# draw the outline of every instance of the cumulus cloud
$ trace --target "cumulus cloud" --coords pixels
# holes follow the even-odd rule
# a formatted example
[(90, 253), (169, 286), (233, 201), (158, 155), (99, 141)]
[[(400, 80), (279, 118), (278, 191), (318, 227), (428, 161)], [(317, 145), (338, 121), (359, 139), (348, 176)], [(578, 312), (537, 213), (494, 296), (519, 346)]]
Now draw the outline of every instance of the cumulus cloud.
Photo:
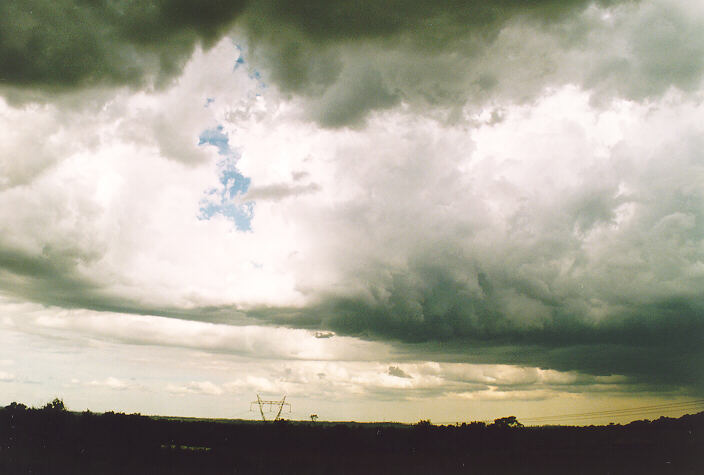
[[(278, 107), (278, 114), (223, 122), (223, 131), (243, 152), (237, 167), (255, 183), (286, 183), (290, 192), (304, 176), (319, 187), (316, 193), (291, 194), (285, 201), (258, 197), (250, 233), (232, 233), (226, 219), (196, 220), (198, 201), (216, 175), (208, 166), (191, 167), (146, 148), (133, 148), (120, 133), (90, 155), (75, 152), (24, 186), (11, 187), (2, 194), (1, 281), (5, 293), (50, 305), (251, 325), (256, 321), (414, 345), (436, 359), (460, 358), (477, 363), (505, 362), (570, 371), (637, 376), (654, 384), (696, 387), (701, 383), (701, 237), (702, 207), (700, 147), (702, 107), (674, 95), (658, 108), (622, 101), (606, 113), (590, 104), (590, 95), (574, 87), (548, 93), (537, 105), (505, 107), (503, 121), (479, 126), (470, 135), (462, 125), (445, 126), (431, 119), (391, 112), (361, 131), (323, 130), (289, 116), (276, 96), (267, 107)], [(191, 327), (186, 322), (158, 331), (150, 341), (182, 345), (192, 333), (206, 347), (266, 354), (277, 349), (265, 343), (250, 351), (245, 333), (225, 331), (223, 327)], [(126, 318), (113, 324), (107, 320), (88, 325), (131, 341), (138, 323)], [(290, 357), (326, 357), (310, 344), (310, 353), (283, 345)], [(139, 151), (140, 163), (121, 159), (123, 150)], [(150, 180), (156, 175), (165, 180), (156, 188)]]
[(221, 385), (228, 394), (264, 394), (277, 397), (284, 393), (292, 398), (306, 398), (313, 394), (318, 398), (334, 401), (349, 401), (352, 397), (407, 401), (425, 398), (454, 398), (458, 400), (470, 398), (480, 400), (542, 400), (559, 397), (571, 398), (591, 394), (627, 394), (640, 388), (632, 382), (622, 377), (597, 377), (575, 372), (563, 372), (510, 365), (491, 365), (455, 363), (404, 362), (403, 369), (398, 365), (384, 365), (378, 362), (294, 362), (263, 367), (258, 366), (255, 374), (244, 375)]
[[(223, 248), (213, 245), (207, 229), (230, 227), (227, 220), (198, 220), (199, 203), (218, 178), (215, 172), (217, 149), (207, 145), (198, 146), (199, 134), (214, 124), (213, 112), (219, 105), (203, 106), (208, 93), (216, 94), (227, 107), (248, 101), (258, 86), (245, 72), (234, 74), (223, 62), (234, 64), (239, 50), (226, 40), (205, 57), (196, 55), (178, 86), (163, 93), (119, 95), (99, 111), (64, 111), (59, 105), (19, 108), (5, 106), (1, 119), (11, 134), (21, 134), (20, 138), (6, 142), (0, 162), (9, 172), (3, 178), (0, 250), (0, 281), (3, 291), (51, 305), (131, 312), (161, 314), (184, 317), (182, 305), (170, 298), (149, 302), (156, 295), (148, 289), (142, 298), (112, 287), (115, 271), (123, 276), (120, 286), (134, 287), (134, 279), (151, 278), (148, 274), (158, 272), (165, 280), (187, 278), (170, 264), (162, 265), (150, 261), (158, 256), (145, 248), (141, 257), (131, 252), (135, 243), (149, 241), (166, 251), (159, 242), (185, 223), (204, 240), (191, 242), (192, 249), (209, 249), (219, 254)], [(32, 162), (33, 143), (42, 143), (13, 124), (41, 123), (53, 122), (61, 132), (49, 137), (45, 145), (52, 150), (37, 169), (12, 168), (25, 161)], [(200, 269), (221, 282), (221, 286), (247, 293), (245, 287), (255, 283), (250, 274), (244, 287), (242, 278), (217, 274), (209, 264)], [(248, 254), (251, 260), (268, 265), (268, 259), (251, 253), (251, 246), (240, 242), (252, 240), (251, 236), (232, 236), (228, 238), (235, 254)], [(287, 277), (267, 266), (261, 270), (262, 278), (275, 286)], [(197, 256), (172, 240), (173, 250), (187, 259)], [(220, 72), (210, 75), (204, 91), (200, 73), (209, 68)], [(167, 226), (159, 216), (166, 208), (174, 221)], [(224, 274), (239, 273), (226, 261), (222, 261)], [(232, 314), (232, 301), (226, 298), (228, 314)], [(196, 289), (189, 297), (200, 300)], [(163, 116), (168, 118), (169, 127), (164, 128)], [(135, 267), (124, 275), (125, 265)], [(184, 141), (173, 144), (173, 135)], [(187, 106), (193, 111), (186, 114), (181, 109)]]
[[(365, 131), (369, 146), (338, 144), (338, 160), (345, 162), (345, 176), (366, 186), (349, 190), (337, 182), (334, 206), (317, 211), (316, 221), (330, 223), (331, 235), (319, 239), (319, 252), (336, 264), (338, 289), (322, 286), (306, 308), (287, 308), (285, 319), (276, 308), (251, 310), (248, 314), (282, 323), (294, 321), (292, 314), (344, 334), (419, 344), (440, 341), (445, 343), (438, 352), (456, 351), (479, 363), (499, 359), (564, 370), (577, 369), (599, 374), (632, 374), (660, 383), (698, 386), (702, 380), (699, 368), (702, 329), (700, 287), (701, 235), (701, 168), (698, 149), (700, 133), (691, 128), (691, 113), (701, 114), (699, 107), (686, 102), (677, 107), (688, 120), (678, 125), (677, 114), (623, 102), (621, 112), (603, 113), (589, 105), (589, 95), (568, 89), (544, 99), (542, 105), (513, 109), (500, 125), (484, 125), (463, 148), (461, 136), (446, 132), (434, 136), (429, 122), (425, 131), (407, 135), (403, 124), (393, 133), (387, 118), (383, 135)], [(634, 114), (643, 119), (635, 127), (617, 122)], [(354, 160), (373, 148), (376, 161)], [(317, 286), (315, 277), (300, 276), (299, 282)], [(614, 138), (612, 125), (622, 127)]]

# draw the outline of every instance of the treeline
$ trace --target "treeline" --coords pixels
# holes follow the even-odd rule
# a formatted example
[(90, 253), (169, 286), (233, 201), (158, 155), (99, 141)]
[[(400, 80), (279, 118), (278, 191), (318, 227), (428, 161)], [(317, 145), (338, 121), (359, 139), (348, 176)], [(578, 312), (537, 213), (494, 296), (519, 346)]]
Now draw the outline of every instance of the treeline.
[(179, 420), (115, 413), (68, 412), (61, 400), (56, 399), (42, 408), (31, 408), (15, 403), (0, 409), (0, 474), (115, 474), (326, 473), (334, 474), (357, 473), (613, 473), (669, 473), (704, 474), (704, 412), (675, 419), (663, 417), (653, 421), (638, 421), (625, 425), (574, 427), (560, 426), (524, 427), (513, 417), (497, 419), (493, 424), (475, 423), (441, 426), (423, 420), (413, 425), (385, 424), (346, 424), (280, 421), (267, 423), (238, 421)]

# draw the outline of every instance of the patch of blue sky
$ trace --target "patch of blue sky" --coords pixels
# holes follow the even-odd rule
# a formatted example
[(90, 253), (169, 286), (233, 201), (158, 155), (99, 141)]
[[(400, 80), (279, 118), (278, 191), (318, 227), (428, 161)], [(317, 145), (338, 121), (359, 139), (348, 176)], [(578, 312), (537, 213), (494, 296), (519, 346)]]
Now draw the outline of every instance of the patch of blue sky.
[(268, 87), (267, 85), (264, 81), (261, 73), (257, 70), (253, 70), (249, 75), (249, 78), (254, 80), (257, 81), (257, 87), (260, 89), (265, 89)]
[(239, 53), (239, 55), (235, 62), (234, 66), (233, 67), (233, 71), (236, 70), (245, 63), (245, 60), (243, 54), (243, 49), (240, 44), (235, 43), (235, 47), (236, 47)]
[[(254, 69), (248, 75), (249, 78), (257, 81), (257, 86), (263, 89), (267, 87), (266, 83), (263, 81), (262, 74), (258, 70)], [(240, 45), (235, 43), (235, 45), (239, 53), (239, 55), (234, 64), (233, 68), (233, 72), (246, 63), (244, 56), (244, 50)]]
[(229, 139), (222, 126), (203, 131), (199, 137), (199, 145), (214, 145), (223, 159), (217, 163), (219, 186), (206, 191), (205, 196), (201, 199), (198, 219), (207, 220), (216, 215), (221, 215), (233, 221), (237, 229), (241, 231), (251, 230), (251, 223), (254, 213), (254, 202), (240, 202), (238, 197), (246, 193), (251, 183), (251, 179), (241, 174), (237, 167), (237, 163), (240, 155), (230, 147)]
[(207, 144), (216, 146), (219, 154), (225, 157), (236, 157), (236, 153), (229, 147), (229, 139), (226, 133), (223, 132), (223, 127), (219, 124), (216, 128), (204, 130), (200, 135), (198, 145), (202, 145)]

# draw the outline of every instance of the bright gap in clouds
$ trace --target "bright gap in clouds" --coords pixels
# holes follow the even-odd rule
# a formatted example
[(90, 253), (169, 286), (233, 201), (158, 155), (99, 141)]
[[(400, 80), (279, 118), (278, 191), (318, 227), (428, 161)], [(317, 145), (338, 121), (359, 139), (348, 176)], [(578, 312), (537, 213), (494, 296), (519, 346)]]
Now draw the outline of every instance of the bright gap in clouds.
[(210, 219), (213, 215), (218, 214), (233, 220), (238, 230), (243, 231), (251, 230), (251, 221), (254, 210), (254, 203), (250, 201), (242, 203), (238, 202), (238, 198), (249, 190), (251, 180), (241, 174), (237, 168), (237, 162), (240, 155), (230, 147), (228, 136), (223, 131), (223, 127), (219, 126), (213, 129), (206, 130), (200, 134), (198, 145), (210, 144), (216, 147), (219, 155), (223, 157), (217, 164), (217, 170), (220, 187), (208, 189), (206, 196), (201, 201), (199, 219)]

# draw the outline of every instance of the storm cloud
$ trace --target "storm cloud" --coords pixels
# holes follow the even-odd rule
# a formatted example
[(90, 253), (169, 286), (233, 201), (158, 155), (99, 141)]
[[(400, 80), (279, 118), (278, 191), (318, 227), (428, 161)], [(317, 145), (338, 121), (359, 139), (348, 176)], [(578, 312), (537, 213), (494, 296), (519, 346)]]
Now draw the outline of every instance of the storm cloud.
[(98, 85), (116, 86), (127, 85), (138, 87), (164, 81), (180, 71), (198, 41), (208, 46), (220, 38), (228, 24), (237, 16), (243, 7), (242, 2), (228, 1), (209, 1), (196, 3), (180, 0), (160, 2), (63, 0), (55, 2), (10, 0), (0, 5), (0, 81), (5, 85), (52, 91)]
[[(689, 91), (698, 88), (704, 63), (704, 41), (699, 33), (704, 25), (702, 13), (697, 7), (690, 12), (668, 3), (614, 2), (401, 2), (382, 13), (370, 4), (349, 10), (329, 1), (308, 8), (275, 6), (277, 13), (269, 16), (267, 8), (253, 17), (246, 17), (253, 54), (267, 69), (272, 80), (283, 89), (307, 98), (309, 115), (323, 125), (333, 127), (362, 124), (368, 114), (403, 104), (418, 111), (432, 110), (447, 121), (458, 120), (462, 106), (477, 109), (507, 97), (519, 102), (531, 102), (547, 88), (571, 84), (583, 85), (598, 93), (594, 100), (608, 101), (615, 96), (638, 100), (661, 95), (673, 86)], [(272, 34), (270, 24), (278, 25)]]
[[(309, 325), (317, 324), (341, 334), (413, 344), (422, 352), (425, 343), (436, 342), (449, 353), (473, 355), (471, 361), (490, 362), (501, 360), (563, 370), (574, 369), (597, 375), (624, 374), (659, 383), (698, 387), (701, 392), (704, 330), (701, 269), (704, 229), (704, 194), (699, 183), (703, 175), (699, 133), (671, 124), (674, 140), (663, 140), (669, 133), (657, 118), (646, 130), (659, 129), (649, 140), (623, 141), (606, 157), (557, 155), (562, 163), (549, 165), (551, 154), (519, 163), (498, 156), (484, 162), (476, 157), (469, 165), (421, 135), (408, 140), (408, 150), (397, 144), (386, 160), (370, 168), (348, 162), (345, 171), (374, 193), (360, 193), (333, 215), (317, 215), (320, 222), (334, 222), (335, 235), (347, 237), (326, 241), (342, 275), (340, 292), (322, 288), (307, 309), (287, 309), (283, 318), (277, 318), (277, 309), (259, 310), (261, 318), (284, 324), (296, 321), (295, 314)], [(377, 156), (384, 154), (384, 139), (376, 138)], [(452, 174), (460, 162), (464, 164), (464, 174)], [(427, 154), (436, 157), (432, 164), (420, 158)], [(517, 151), (522, 138), (513, 135)], [(552, 117), (560, 128), (564, 118)], [(404, 156), (401, 166), (394, 152)], [(540, 173), (523, 167), (540, 167)], [(488, 177), (484, 166), (493, 167)]]
[[(25, 331), (135, 345), (266, 360), (364, 360), (364, 348), (375, 348), (351, 393), (407, 400), (453, 394), (460, 398), (551, 397), (556, 392), (579, 393), (582, 385), (606, 391), (666, 396), (704, 394), (704, 106), (704, 10), (694, 2), (670, 0), (614, 1), (394, 1), (390, 2), (282, 1), (10, 1), (0, 4), (0, 305), (11, 310), (0, 324)], [(331, 364), (276, 376), (290, 386), (354, 379), (353, 362), (343, 371)], [(177, 395), (224, 396), (237, 385), (192, 377), (165, 384)], [(450, 365), (510, 365), (515, 374), (504, 382), (500, 367), (483, 374), (453, 374)], [(133, 391), (128, 375), (86, 375), (95, 385)], [(274, 389), (276, 385), (250, 376), (236, 380), (249, 390)], [(16, 302), (44, 308), (40, 317), (13, 315)]]
[(691, 91), (698, 86), (704, 62), (704, 41), (699, 33), (704, 22), (700, 9), (667, 2), (599, 1), (574, 0), (560, 3), (551, 0), (524, 2), (511, 0), (434, 2), (403, 0), (379, 5), (375, 2), (299, 1), (270, 0), (185, 2), (178, 0), (159, 2), (90, 2), (63, 0), (53, 3), (8, 1), (0, 7), (0, 80), (8, 97), (15, 100), (49, 99), (47, 94), (89, 87), (130, 86), (134, 88), (160, 87), (177, 77), (196, 46), (208, 49), (227, 33), (237, 32), (245, 37), (256, 69), (264, 72), (267, 80), (283, 91), (305, 99), (308, 116), (327, 127), (360, 126), (370, 113), (404, 104), (419, 110), (433, 109), (446, 120), (457, 120), (463, 105), (480, 108), (506, 96), (516, 101), (531, 101), (546, 88), (576, 83), (597, 91), (604, 101), (616, 96), (637, 99), (659, 96), (672, 86)]

